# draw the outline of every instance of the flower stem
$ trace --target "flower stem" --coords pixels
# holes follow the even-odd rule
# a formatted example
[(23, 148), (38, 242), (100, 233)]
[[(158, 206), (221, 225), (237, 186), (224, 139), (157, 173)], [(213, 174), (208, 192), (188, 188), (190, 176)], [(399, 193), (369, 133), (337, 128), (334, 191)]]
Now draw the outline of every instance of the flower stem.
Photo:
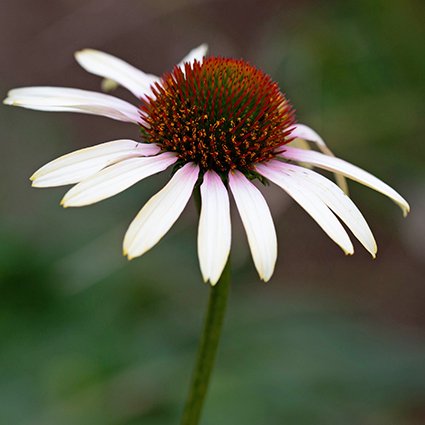
[(228, 261), (220, 279), (215, 286), (211, 286), (210, 291), (207, 314), (205, 319), (203, 331), (200, 342), (195, 366), (193, 372), (191, 384), (181, 422), (181, 425), (197, 425), (200, 420), (202, 410), (215, 360), (224, 318), (229, 291), (231, 273), (230, 261)]

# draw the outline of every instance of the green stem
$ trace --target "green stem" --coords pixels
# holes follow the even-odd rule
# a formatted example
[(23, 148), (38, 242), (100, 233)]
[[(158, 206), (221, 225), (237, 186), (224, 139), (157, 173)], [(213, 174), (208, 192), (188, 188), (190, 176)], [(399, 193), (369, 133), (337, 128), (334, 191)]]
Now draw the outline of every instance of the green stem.
[(196, 363), (193, 372), (191, 384), (181, 422), (181, 425), (197, 425), (199, 422), (211, 375), (215, 360), (224, 318), (231, 279), (230, 262), (228, 262), (218, 283), (210, 288), (208, 308), (204, 324), (204, 327), (199, 346)]

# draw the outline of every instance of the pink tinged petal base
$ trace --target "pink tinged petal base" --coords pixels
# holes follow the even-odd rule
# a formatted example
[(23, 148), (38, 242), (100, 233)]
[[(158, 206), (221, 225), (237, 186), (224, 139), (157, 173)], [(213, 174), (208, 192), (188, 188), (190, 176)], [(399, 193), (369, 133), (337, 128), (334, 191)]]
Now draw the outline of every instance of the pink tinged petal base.
[(146, 144), (126, 139), (122, 139), (108, 142), (79, 150), (60, 157), (48, 163), (35, 172), (30, 178), (34, 187), (51, 187), (78, 183), (83, 180), (95, 174), (107, 166), (115, 162), (134, 157), (148, 156), (157, 154), (161, 149), (155, 144)]
[[(321, 152), (329, 156), (334, 157), (335, 155), (320, 136), (319, 134), (309, 127), (303, 124), (296, 124), (290, 133), (291, 137), (295, 137), (299, 139), (305, 140), (316, 143)], [(348, 196), (348, 186), (346, 180), (343, 176), (339, 174), (335, 174), (335, 178), (338, 185)]]
[(101, 93), (71, 88), (57, 87), (27, 87), (10, 90), (7, 97), (3, 102), (8, 105), (18, 106), (34, 110), (64, 112), (77, 112), (108, 117), (116, 120), (140, 124), (142, 119), (138, 108), (125, 101), (112, 96)]
[(306, 210), (332, 240), (340, 246), (346, 254), (353, 254), (354, 250), (353, 246), (347, 233), (339, 221), (323, 201), (301, 178), (289, 170), (285, 170), (279, 161), (273, 160), (266, 164), (259, 164), (256, 168), (259, 173), (283, 189), (301, 206)]
[(234, 198), (246, 232), (254, 263), (261, 279), (268, 282), (273, 273), (277, 256), (277, 239), (272, 217), (270, 211), (266, 202), (260, 191), (239, 171), (229, 172), (229, 185)]
[(341, 159), (324, 155), (318, 152), (310, 151), (294, 148), (287, 146), (281, 156), (286, 159), (308, 163), (312, 165), (335, 173), (339, 173), (362, 184), (371, 188), (387, 196), (400, 206), (403, 212), (405, 217), (410, 210), (409, 205), (405, 199), (387, 184), (364, 170), (356, 166)]
[(131, 91), (134, 95), (140, 98), (145, 95), (151, 93), (150, 86), (156, 82), (160, 82), (160, 78), (154, 75), (147, 74), (122, 60), (111, 55), (94, 49), (85, 49), (75, 53), (75, 57), (78, 63), (87, 71), (93, 74), (112, 80)]
[(295, 175), (309, 191), (314, 192), (346, 225), (371, 255), (375, 258), (377, 250), (376, 242), (372, 233), (365, 219), (357, 207), (349, 197), (335, 184), (323, 176), (311, 170), (295, 165), (276, 161), (271, 166), (283, 173), (291, 173)]
[(68, 191), (61, 202), (64, 207), (78, 207), (92, 204), (113, 196), (123, 191), (143, 179), (164, 170), (177, 161), (176, 154), (167, 152), (157, 156), (133, 158), (127, 159), (114, 164), (102, 170), (91, 177), (81, 182)]
[(218, 174), (213, 171), (207, 171), (204, 175), (202, 184), (200, 189), (202, 201), (198, 232), (198, 253), (201, 271), (205, 282), (210, 281), (212, 285), (216, 284), (220, 277), (227, 262), (230, 251), (231, 243), (231, 227), (229, 198), (227, 190)]
[(199, 167), (193, 163), (189, 163), (177, 171), (165, 187), (148, 201), (130, 225), (125, 236), (123, 244), (123, 253), (130, 259), (137, 257), (142, 255), (154, 246), (169, 230), (181, 214), (191, 196), (195, 184), (198, 178), (199, 171)]

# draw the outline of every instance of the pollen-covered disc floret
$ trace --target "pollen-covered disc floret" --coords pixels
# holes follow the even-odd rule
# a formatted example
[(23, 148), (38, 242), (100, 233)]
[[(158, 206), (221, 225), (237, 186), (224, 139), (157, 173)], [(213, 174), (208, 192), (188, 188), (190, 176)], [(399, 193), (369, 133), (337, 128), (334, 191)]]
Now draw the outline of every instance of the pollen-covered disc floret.
[(186, 63), (184, 68), (175, 67), (173, 71), (165, 75), (160, 83), (156, 83), (152, 90), (153, 96), (144, 99), (141, 108), (145, 123), (141, 127), (146, 142), (155, 143), (165, 151), (175, 152), (182, 163), (193, 162), (197, 164), (204, 170), (213, 170), (221, 173), (236, 169), (246, 173), (253, 169), (253, 164), (269, 160), (279, 152), (278, 148), (291, 140), (289, 128), (294, 124), (294, 114), (291, 106), (274, 81), (267, 75), (244, 61), (211, 57), (190, 64)]

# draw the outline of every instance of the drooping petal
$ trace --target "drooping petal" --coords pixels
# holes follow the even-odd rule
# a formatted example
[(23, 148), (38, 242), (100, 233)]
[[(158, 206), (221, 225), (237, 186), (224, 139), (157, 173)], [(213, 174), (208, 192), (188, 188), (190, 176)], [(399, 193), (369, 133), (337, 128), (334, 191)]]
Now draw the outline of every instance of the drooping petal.
[(261, 279), (268, 282), (273, 273), (277, 256), (277, 239), (273, 220), (270, 211), (266, 202), (260, 191), (239, 171), (229, 172), (229, 184), (245, 229), (247, 236), (254, 263)]
[(192, 63), (196, 60), (200, 62), (204, 56), (206, 56), (208, 49), (208, 44), (204, 43), (192, 50), (181, 60), (177, 66), (179, 67), (183, 67), (185, 63)]
[(362, 214), (352, 200), (334, 183), (325, 177), (311, 170), (296, 165), (279, 162), (275, 162), (276, 169), (280, 168), (282, 172), (290, 172), (297, 176), (308, 189), (313, 192), (342, 220), (366, 249), (370, 252), (373, 257), (376, 257), (377, 247), (376, 242), (368, 225)]
[(174, 175), (165, 187), (147, 202), (130, 225), (126, 233), (123, 244), (124, 255), (128, 256), (129, 259), (142, 255), (154, 246), (169, 230), (181, 214), (191, 195), (199, 173), (199, 167), (192, 163), (188, 163), (174, 174)]
[(134, 95), (140, 98), (146, 94), (150, 94), (150, 86), (161, 79), (157, 76), (145, 73), (124, 61), (109, 54), (93, 49), (85, 49), (75, 53), (75, 57), (78, 63), (87, 71), (93, 74), (112, 80), (131, 91)]
[(287, 146), (282, 154), (284, 158), (296, 161), (304, 162), (326, 170), (341, 174), (375, 190), (387, 196), (400, 206), (403, 212), (404, 216), (406, 216), (410, 209), (409, 205), (404, 198), (388, 185), (373, 175), (358, 167), (341, 159), (325, 155), (318, 152), (310, 151), (294, 148)]
[[(304, 124), (295, 124), (291, 132), (291, 137), (295, 137), (299, 139), (305, 140), (316, 143), (320, 151), (326, 155), (334, 157), (334, 154), (317, 132), (312, 129)], [(349, 193), (348, 187), (346, 179), (341, 175), (335, 172), (335, 179), (339, 187), (348, 195)]]
[(138, 143), (136, 141), (125, 139), (108, 142), (79, 150), (73, 152), (62, 156), (48, 163), (39, 169), (31, 176), (32, 186), (37, 187), (52, 187), (78, 183), (96, 173), (105, 167), (115, 162), (132, 157), (148, 156), (157, 154), (161, 149), (155, 144)]
[(121, 121), (139, 124), (142, 120), (138, 108), (125, 101), (106, 94), (72, 88), (56, 87), (26, 87), (9, 90), (8, 97), (2, 102), (8, 105), (18, 106), (30, 109), (45, 111), (68, 112), (77, 112), (103, 116)]
[(289, 170), (284, 169), (279, 161), (273, 160), (265, 164), (260, 164), (256, 166), (257, 171), (262, 175), (279, 186), (284, 190), (301, 206), (306, 210), (332, 240), (340, 246), (346, 254), (353, 254), (354, 250), (353, 246), (347, 233), (339, 221), (326, 205), (315, 192), (311, 191), (309, 185), (305, 184), (298, 176)]
[(64, 207), (77, 207), (92, 204), (113, 196), (123, 191), (143, 179), (164, 170), (178, 160), (174, 153), (167, 152), (157, 156), (147, 157), (130, 158), (111, 165), (79, 183), (68, 191), (61, 202)]
[(213, 285), (217, 283), (227, 262), (230, 251), (231, 241), (231, 228), (229, 198), (227, 190), (218, 174), (213, 171), (207, 171), (204, 175), (202, 184), (200, 189), (202, 202), (198, 232), (198, 253), (201, 271), (205, 282), (210, 281)]
[[(291, 137), (294, 137), (310, 141), (316, 143), (320, 149), (330, 150), (329, 149), (324, 141), (317, 132), (305, 125), (296, 123), (290, 133)], [(333, 156), (332, 152), (328, 151), (328, 155), (329, 154)]]

